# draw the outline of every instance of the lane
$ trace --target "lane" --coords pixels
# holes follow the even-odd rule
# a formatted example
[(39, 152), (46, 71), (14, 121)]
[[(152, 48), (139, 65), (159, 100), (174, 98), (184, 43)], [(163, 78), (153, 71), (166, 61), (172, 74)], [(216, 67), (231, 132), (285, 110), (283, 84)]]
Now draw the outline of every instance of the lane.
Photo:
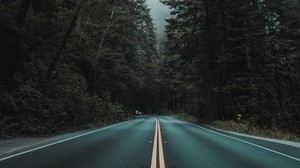
[(114, 127), (90, 134), (53, 145), (5, 160), (0, 162), (0, 168), (60, 168), (64, 167), (81, 168), (97, 168), (101, 167), (110, 168), (119, 168), (149, 167), (150, 165), (152, 148), (152, 143), (148, 143), (152, 139), (153, 141), (153, 130), (155, 127), (155, 121), (150, 117), (145, 117), (118, 125)]
[[(88, 130), (65, 135), (60, 139), (28, 149), (10, 154), (14, 157), (3, 159), (4, 156), (0, 156), (0, 168), (60, 168), (64, 167), (81, 168), (151, 168), (217, 168), (248, 168), (263, 168), (268, 167), (277, 168), (286, 167), (293, 168), (300, 167), (300, 152), (299, 148), (281, 144), (235, 135), (206, 127), (196, 125), (165, 116), (141, 116), (138, 119), (100, 129)], [(19, 153), (19, 155), (13, 154)]]
[(152, 153), (151, 164), (150, 168), (157, 168), (157, 150), (158, 142), (157, 144), (158, 132), (158, 127), (157, 122), (156, 120), (155, 133), (154, 132), (153, 146)]
[[(163, 133), (163, 139), (168, 142), (164, 145), (166, 160), (166, 164), (168, 168), (193, 168), (197, 167), (206, 168), (204, 167), (212, 168), (216, 167), (229, 168), (241, 168), (239, 167), (248, 168), (263, 168), (267, 167), (278, 168), (286, 167), (293, 168), (300, 167), (300, 162), (298, 161), (278, 154), (252, 145), (242, 141), (247, 141), (247, 138), (240, 141), (229, 137), (232, 135), (224, 136), (214, 133), (206, 128), (201, 127), (169, 117), (159, 117)], [(280, 149), (277, 143), (263, 142), (268, 144), (268, 148), (275, 150)], [(290, 147), (298, 154), (300, 152), (299, 148)], [(284, 152), (283, 150), (278, 152)]]
[(272, 142), (255, 138), (242, 136), (240, 135), (233, 134), (223, 131), (217, 129), (211, 128), (207, 126), (202, 125), (201, 127), (206, 128), (214, 132), (221, 133), (219, 134), (227, 135), (231, 137), (246, 141), (266, 148), (274, 150), (292, 157), (299, 158), (300, 158), (300, 155), (299, 148), (297, 148), (293, 146), (285, 144), (278, 143), (276, 142)]

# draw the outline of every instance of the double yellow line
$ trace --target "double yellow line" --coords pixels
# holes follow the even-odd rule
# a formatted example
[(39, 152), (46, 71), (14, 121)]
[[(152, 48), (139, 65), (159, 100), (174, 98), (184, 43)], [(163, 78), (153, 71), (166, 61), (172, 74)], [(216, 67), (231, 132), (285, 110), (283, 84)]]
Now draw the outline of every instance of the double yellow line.
[[(159, 121), (155, 118), (154, 119), (156, 122), (155, 132), (154, 136), (153, 145), (152, 155), (151, 164), (151, 168), (165, 168), (165, 162), (164, 157), (163, 146), (161, 132), (160, 125)], [(159, 167), (157, 167), (157, 163), (159, 162)], [(158, 156), (157, 158), (157, 154), (158, 152)], [(158, 158), (158, 162), (157, 160)]]

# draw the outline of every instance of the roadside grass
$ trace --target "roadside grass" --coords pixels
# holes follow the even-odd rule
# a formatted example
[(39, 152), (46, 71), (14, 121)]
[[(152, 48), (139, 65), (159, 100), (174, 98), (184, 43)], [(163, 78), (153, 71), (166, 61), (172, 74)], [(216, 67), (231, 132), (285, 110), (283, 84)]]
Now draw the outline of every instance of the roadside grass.
[(63, 134), (65, 134), (78, 131), (94, 128), (98, 128), (107, 126), (112, 124), (116, 124), (116, 123), (130, 120), (134, 118), (134, 116), (132, 115), (126, 115), (128, 116), (117, 117), (111, 116), (104, 118), (100, 119), (102, 120), (97, 120), (91, 121), (88, 123), (80, 125), (77, 125), (69, 126), (64, 129), (51, 134), (47, 134), (39, 136), (33, 136), (36, 137), (48, 137), (57, 136)]
[[(281, 131), (276, 129), (272, 130), (265, 129), (241, 123), (234, 121), (223, 121), (217, 120), (219, 121), (209, 121), (211, 122), (204, 121), (200, 121), (200, 124), (204, 124), (207, 125), (220, 129), (230, 131), (246, 134), (256, 136), (270, 138), (283, 140), (287, 140), (291, 141), (300, 142), (300, 135), (297, 135), (292, 133)], [(184, 113), (179, 113), (171, 115), (179, 119), (197, 124), (197, 118), (188, 114)]]
[(191, 115), (184, 113), (177, 113), (169, 115), (172, 116), (175, 118), (189, 122), (196, 123), (197, 123), (197, 118)]
[(300, 135), (298, 135), (291, 133), (278, 130), (277, 129), (271, 130), (244, 124), (233, 121), (211, 121), (213, 122), (204, 123), (211, 126), (217, 128), (225, 130), (230, 131), (252, 135), (262, 137), (272, 138), (274, 139), (287, 140), (291, 141), (300, 142)]
[(112, 124), (116, 124), (114, 123), (130, 120), (134, 118), (134, 116), (132, 115), (126, 115), (128, 116), (123, 115), (125, 116), (113, 117), (113, 116), (108, 118), (104, 118), (101, 120), (97, 120), (86, 124), (77, 128), (77, 129), (81, 130), (79, 129), (85, 129), (101, 127)]

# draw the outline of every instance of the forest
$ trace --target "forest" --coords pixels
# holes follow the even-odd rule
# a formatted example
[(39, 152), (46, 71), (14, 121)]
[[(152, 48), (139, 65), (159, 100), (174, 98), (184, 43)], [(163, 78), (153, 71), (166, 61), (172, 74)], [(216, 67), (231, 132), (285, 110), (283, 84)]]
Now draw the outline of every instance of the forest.
[(1, 23), (0, 32), (1, 39), (0, 44), (0, 133), (1, 137), (36, 135), (45, 135), (59, 132), (69, 128), (86, 128), (91, 124), (116, 122), (132, 116), (135, 109), (142, 111), (153, 111), (159, 107), (151, 104), (155, 99), (156, 86), (155, 81), (156, 63), (158, 55), (155, 48), (156, 43), (153, 23), (150, 14), (150, 10), (144, 0), (23, 0), (1, 0), (0, 19)]
[(164, 92), (167, 99), (168, 106), (172, 109), (181, 109), (200, 118), (205, 118), (209, 120), (233, 120), (264, 129), (287, 131), (299, 135), (300, 131), (300, 87), (299, 83), (300, 67), (300, 0), (241, 0), (237, 1), (227, 0), (164, 0), (162, 1), (172, 9), (172, 17), (167, 20), (166, 33), (162, 64), (161, 68), (163, 69), (161, 85), (165, 88)]
[(197, 117), (198, 121), (231, 120), (266, 129), (285, 131), (300, 135), (300, 0), (241, 0), (237, 1), (227, 0), (159, 0), (171, 9), (171, 16), (167, 21), (165, 33), (158, 51), (154, 23), (146, 0), (1, 0), (0, 15), (0, 137), (5, 138), (17, 136), (45, 135), (58, 133), (69, 129), (88, 128), (97, 125), (125, 120), (133, 116), (136, 109), (144, 114), (159, 114), (184, 113)]

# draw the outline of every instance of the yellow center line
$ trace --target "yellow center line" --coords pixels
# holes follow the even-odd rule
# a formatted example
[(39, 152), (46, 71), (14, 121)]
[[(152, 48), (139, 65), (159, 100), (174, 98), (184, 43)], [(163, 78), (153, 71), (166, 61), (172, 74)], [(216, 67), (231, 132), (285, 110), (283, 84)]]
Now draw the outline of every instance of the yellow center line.
[(156, 122), (155, 133), (153, 143), (152, 157), (151, 162), (151, 168), (157, 168), (157, 137), (158, 125), (156, 120)]
[(165, 168), (165, 162), (164, 157), (163, 146), (161, 132), (160, 125), (159, 121), (157, 121), (158, 125), (159, 142), (159, 162), (160, 168)]
[[(157, 152), (158, 152), (159, 166), (159, 168), (165, 168), (165, 162), (164, 157), (163, 146), (161, 132), (160, 125), (159, 121), (155, 118), (154, 119), (156, 122), (155, 132), (154, 136), (153, 145), (152, 155), (151, 164), (151, 168), (157, 168)], [(157, 150), (158, 147), (158, 151)]]

